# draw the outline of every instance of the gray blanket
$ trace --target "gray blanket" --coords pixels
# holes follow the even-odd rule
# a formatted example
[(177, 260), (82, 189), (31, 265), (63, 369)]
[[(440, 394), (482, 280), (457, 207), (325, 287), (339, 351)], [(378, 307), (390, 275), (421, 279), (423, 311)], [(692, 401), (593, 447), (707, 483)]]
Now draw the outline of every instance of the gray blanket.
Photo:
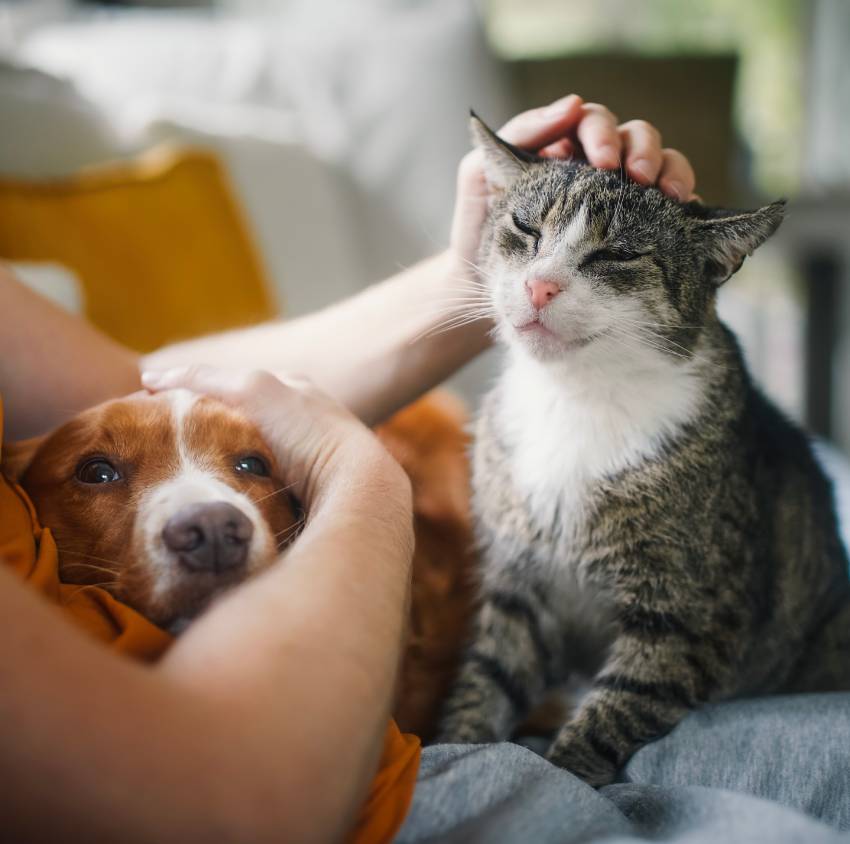
[(581, 844), (648, 841), (662, 841), (680, 844), (764, 844), (850, 842), (850, 694), (827, 694), (741, 701), (708, 707), (685, 720), (670, 735), (642, 749), (625, 768), (618, 783), (596, 791), (528, 749), (512, 744), (474, 746), (444, 745), (425, 749), (413, 806), (397, 840), (401, 842), (486, 842), (490, 844)]

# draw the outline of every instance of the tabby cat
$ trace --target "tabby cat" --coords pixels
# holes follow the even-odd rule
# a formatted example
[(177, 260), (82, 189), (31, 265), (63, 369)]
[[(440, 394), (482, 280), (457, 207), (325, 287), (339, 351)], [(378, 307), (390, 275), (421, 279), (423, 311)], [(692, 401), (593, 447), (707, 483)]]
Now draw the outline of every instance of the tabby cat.
[(575, 163), (534, 158), (504, 142), (473, 116), (471, 132), (486, 158), (485, 172), (495, 194), (479, 260), (508, 362), (482, 407), (474, 450), (474, 506), (482, 558), (481, 602), (468, 652), (445, 707), (439, 741), (480, 742), (506, 739), (546, 692), (578, 672), (591, 678), (590, 690), (550, 745), (547, 758), (596, 786), (610, 782), (637, 748), (671, 730), (690, 711), (706, 702), (753, 694), (850, 688), (850, 589), (847, 557), (838, 536), (830, 483), (816, 463), (806, 437), (761, 394), (747, 373), (738, 344), (716, 315), (716, 291), (781, 224), (782, 201), (748, 213), (710, 210), (697, 203), (681, 204), (612, 173)]

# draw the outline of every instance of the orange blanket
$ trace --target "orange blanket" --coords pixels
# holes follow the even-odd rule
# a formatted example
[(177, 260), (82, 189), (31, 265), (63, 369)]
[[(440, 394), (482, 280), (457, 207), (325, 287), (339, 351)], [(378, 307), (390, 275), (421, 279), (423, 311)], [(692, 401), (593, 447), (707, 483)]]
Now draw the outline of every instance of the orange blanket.
[[(171, 643), (171, 637), (132, 609), (118, 601), (102, 589), (61, 583), (59, 579), (57, 549), (49, 530), (40, 526), (34, 508), (23, 490), (0, 474), (0, 559), (51, 601), (57, 604), (68, 617), (110, 647), (133, 658), (151, 661), (159, 657)], [(358, 844), (372, 844), (391, 841), (403, 821), (412, 797), (419, 765), (420, 743), (416, 737), (401, 733), (392, 721), (388, 727), (379, 769), (351, 839)], [(0, 401), (0, 441), (2, 441), (2, 401)]]

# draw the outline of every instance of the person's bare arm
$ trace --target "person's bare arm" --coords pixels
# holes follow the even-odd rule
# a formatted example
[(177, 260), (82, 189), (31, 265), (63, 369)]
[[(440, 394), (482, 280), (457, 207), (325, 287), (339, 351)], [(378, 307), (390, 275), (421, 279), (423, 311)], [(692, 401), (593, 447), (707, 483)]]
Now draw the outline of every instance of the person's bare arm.
[(223, 376), (206, 371), (185, 374), (158, 386), (187, 386), (209, 391), (246, 409), (289, 462), (304, 471), (300, 492), (309, 503), (309, 525), (282, 562), (224, 598), (184, 634), (156, 667), (144, 668), (115, 655), (73, 631), (61, 617), (0, 566), (0, 673), (5, 679), (0, 704), (0, 781), (0, 821), (9, 840), (65, 840), (72, 829), (74, 839), (112, 842), (327, 841), (340, 839), (350, 826), (371, 782), (386, 726), (400, 650), (409, 583), (412, 536), (409, 485), (403, 473), (366, 429), (341, 409), (309, 390), (285, 388), (269, 376)]
[[(489, 326), (482, 283), (473, 266), (489, 197), (478, 151), (465, 156), (458, 170), (458, 187), (450, 250), (350, 299), (303, 318), (272, 323), (180, 343), (146, 356), (143, 366), (163, 368), (181, 364), (204, 363), (225, 367), (260, 367), (280, 372), (302, 372), (370, 424), (380, 421), (457, 370), (487, 346)], [(0, 268), (0, 390), (6, 398), (7, 436), (14, 438), (45, 432), (91, 404), (138, 388), (137, 356), (25, 289)], [(639, 120), (617, 125), (617, 118), (603, 106), (585, 103), (571, 95), (547, 107), (520, 114), (499, 130), (507, 140), (545, 155), (561, 156), (581, 151), (594, 166), (613, 168), (621, 162), (635, 181), (653, 184), (681, 199), (691, 196), (695, 177), (686, 159), (675, 150), (663, 149), (657, 129)], [(461, 316), (478, 307), (483, 318), (465, 323)]]
[(29, 289), (15, 278), (9, 268), (0, 262), (0, 391), (5, 407), (5, 438), (11, 440), (41, 434), (72, 417), (82, 410), (107, 399), (139, 390), (139, 356), (112, 340), (84, 321), (70, 314)]
[[(474, 263), (490, 195), (478, 150), (470, 152), (459, 166), (457, 194), (450, 248), (444, 253), (333, 307), (290, 322), (274, 323), (169, 347), (145, 358), (146, 366), (161, 367), (201, 362), (221, 366), (261, 366), (272, 370), (304, 373), (370, 425), (380, 421), (460, 368), (489, 344), (488, 300)], [(553, 157), (582, 153), (595, 166), (614, 169), (622, 163), (627, 173), (641, 184), (658, 184), (661, 189), (679, 199), (690, 199), (694, 186), (694, 173), (682, 153), (661, 147), (661, 135), (645, 121), (630, 121), (618, 126), (616, 117), (604, 106), (585, 103), (574, 94), (548, 106), (519, 114), (500, 129), (501, 136), (519, 146)]]
[(309, 315), (289, 321), (274, 322), (190, 341), (155, 352), (144, 359), (146, 368), (160, 368), (198, 362), (223, 367), (247, 367), (260, 365), (273, 371), (302, 373), (372, 426), (443, 380), (489, 345), (488, 332), (492, 324), (484, 317), (464, 325), (442, 329), (442, 324), (465, 313), (459, 305), (483, 309), (484, 304), (464, 271), (449, 253), (444, 253), (341, 302)]

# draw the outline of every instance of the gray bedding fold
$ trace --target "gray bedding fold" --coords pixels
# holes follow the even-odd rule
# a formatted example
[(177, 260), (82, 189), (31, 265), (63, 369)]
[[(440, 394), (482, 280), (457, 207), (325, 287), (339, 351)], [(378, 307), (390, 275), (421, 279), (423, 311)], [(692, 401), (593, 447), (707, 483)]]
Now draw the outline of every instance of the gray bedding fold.
[(512, 744), (473, 746), (446, 745), (426, 748), (413, 805), (398, 842), (438, 841), (553, 844), (658, 840), (683, 844), (727, 844), (848, 842), (850, 826), (850, 694), (826, 694), (741, 701), (709, 707), (689, 717), (667, 737), (640, 750), (622, 773), (622, 782), (597, 791), (523, 747)]

